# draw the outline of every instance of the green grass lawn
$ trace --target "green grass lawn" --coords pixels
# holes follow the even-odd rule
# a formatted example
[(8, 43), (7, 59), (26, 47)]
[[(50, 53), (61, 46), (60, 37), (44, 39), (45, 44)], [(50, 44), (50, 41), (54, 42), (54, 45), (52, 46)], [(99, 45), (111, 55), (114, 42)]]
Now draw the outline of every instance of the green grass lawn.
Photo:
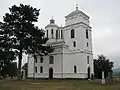
[(101, 85), (100, 81), (98, 80), (89, 81), (85, 80), (27, 80), (23, 81), (11, 80), (2, 80), (4, 81), (0, 81), (0, 90), (120, 90), (120, 82), (111, 84)]

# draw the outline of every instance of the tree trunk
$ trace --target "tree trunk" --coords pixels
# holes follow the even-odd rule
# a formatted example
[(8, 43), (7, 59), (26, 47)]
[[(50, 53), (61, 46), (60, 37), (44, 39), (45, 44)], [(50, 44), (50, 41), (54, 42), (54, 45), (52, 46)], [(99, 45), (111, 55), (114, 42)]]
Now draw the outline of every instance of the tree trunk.
[(18, 80), (21, 80), (21, 68), (22, 56), (22, 49), (20, 49), (19, 57), (18, 66)]

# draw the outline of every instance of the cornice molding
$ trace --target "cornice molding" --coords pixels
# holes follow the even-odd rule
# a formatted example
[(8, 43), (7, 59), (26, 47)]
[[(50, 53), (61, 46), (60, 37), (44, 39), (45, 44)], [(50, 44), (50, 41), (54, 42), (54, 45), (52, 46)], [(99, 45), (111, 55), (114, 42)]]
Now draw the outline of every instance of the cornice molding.
[(76, 23), (69, 25), (63, 27), (65, 32), (65, 28), (69, 27), (80, 24), (83, 25), (87, 26), (86, 29), (87, 27), (91, 29), (93, 27), (91, 27), (83, 22), (79, 22), (77, 23)]

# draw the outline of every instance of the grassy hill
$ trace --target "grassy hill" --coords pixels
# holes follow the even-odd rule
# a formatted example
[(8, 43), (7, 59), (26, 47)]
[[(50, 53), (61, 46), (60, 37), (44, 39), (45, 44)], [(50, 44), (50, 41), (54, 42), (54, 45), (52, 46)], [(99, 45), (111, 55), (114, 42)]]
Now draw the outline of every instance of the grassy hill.
[(0, 80), (0, 90), (120, 90), (120, 82), (114, 83), (103, 85), (101, 85), (101, 80), (95, 80), (91, 81), (85, 80), (26, 80), (22, 81), (24, 80), (19, 81), (15, 80)]

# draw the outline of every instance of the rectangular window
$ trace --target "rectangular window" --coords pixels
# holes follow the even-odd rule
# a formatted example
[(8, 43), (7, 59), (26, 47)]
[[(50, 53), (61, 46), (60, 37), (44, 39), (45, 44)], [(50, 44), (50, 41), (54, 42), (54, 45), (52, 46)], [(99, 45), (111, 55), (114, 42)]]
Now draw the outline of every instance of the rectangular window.
[(58, 39), (58, 30), (56, 30), (56, 39)]
[(88, 39), (89, 38), (88, 35), (88, 29), (86, 29), (86, 38)]
[(87, 64), (89, 64), (89, 56), (87, 56)]
[(53, 29), (51, 29), (51, 37), (52, 39), (54, 34), (53, 33)]
[(75, 30), (73, 28), (71, 31), (71, 38), (75, 38)]
[(51, 29), (51, 34), (53, 34), (53, 29)]
[(40, 66), (40, 73), (43, 73), (43, 68), (44, 67)]
[(74, 66), (74, 73), (77, 73), (77, 68), (78, 67)]
[(60, 30), (58, 30), (58, 37), (60, 40)]
[(43, 63), (43, 57), (40, 58), (40, 63)]
[(87, 43), (87, 47), (89, 47), (88, 41)]
[(37, 67), (35, 65), (35, 73), (37, 73)]
[(48, 29), (47, 31), (47, 39), (48, 37)]
[(63, 30), (61, 30), (61, 39), (63, 39)]

